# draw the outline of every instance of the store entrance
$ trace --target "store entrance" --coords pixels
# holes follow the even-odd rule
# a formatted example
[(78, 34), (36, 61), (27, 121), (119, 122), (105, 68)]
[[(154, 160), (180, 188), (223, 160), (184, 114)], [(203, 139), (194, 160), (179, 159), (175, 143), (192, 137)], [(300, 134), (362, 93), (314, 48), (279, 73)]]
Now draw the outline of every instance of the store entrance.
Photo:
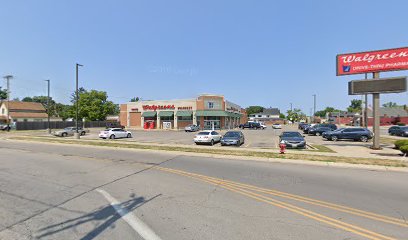
[(214, 129), (219, 129), (221, 128), (221, 124), (220, 120), (204, 120), (204, 129), (209, 130), (211, 130), (213, 126), (214, 123)]

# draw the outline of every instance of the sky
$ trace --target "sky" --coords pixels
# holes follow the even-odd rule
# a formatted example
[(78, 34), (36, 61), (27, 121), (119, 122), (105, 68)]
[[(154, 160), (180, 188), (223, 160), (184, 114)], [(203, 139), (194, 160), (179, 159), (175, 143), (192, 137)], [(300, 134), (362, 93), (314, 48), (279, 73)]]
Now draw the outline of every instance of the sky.
[[(0, 75), (12, 74), (11, 86), (12, 98), (47, 94), (45, 79), (51, 79), (51, 97), (60, 102), (69, 103), (70, 95), (75, 89), (75, 63), (85, 65), (79, 69), (79, 85), (85, 88), (106, 91), (110, 99), (116, 103), (125, 103), (136, 96), (146, 100), (180, 99), (193, 98), (202, 93), (223, 94), (226, 99), (244, 107), (255, 105), (280, 108), (284, 113), (291, 104), (309, 114), (313, 105), (313, 94), (317, 94), (317, 110), (330, 106), (341, 109), (346, 109), (351, 100), (360, 96), (348, 96), (347, 81), (363, 79), (364, 75), (336, 76), (335, 54), (402, 47), (408, 46), (407, 15), (408, 1), (404, 0), (346, 0), (338, 1), (316, 0), (305, 1), (271, 0), (244, 1), (214, 0), (197, 1), (185, 0), (103, 0), (35, 0), (0, 0), (2, 11), (0, 25)], [(408, 104), (408, 93), (381, 95), (381, 103), (392, 101), (401, 104)], [(381, 77), (408, 75), (407, 71), (381, 73)], [(3, 79), (1, 86), (6, 87)]]

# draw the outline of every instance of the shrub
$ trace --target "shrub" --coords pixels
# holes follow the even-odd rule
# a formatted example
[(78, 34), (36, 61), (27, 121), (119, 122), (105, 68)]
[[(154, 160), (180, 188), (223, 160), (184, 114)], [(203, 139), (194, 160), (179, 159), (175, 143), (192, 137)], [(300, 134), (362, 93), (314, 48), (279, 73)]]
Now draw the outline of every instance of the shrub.
[(407, 154), (408, 154), (408, 145), (403, 145), (405, 146), (401, 146), (400, 149), (402, 153)]
[(408, 140), (398, 140), (393, 144), (395, 144), (395, 148), (398, 149), (400, 149), (400, 147), (405, 146), (407, 146), (408, 144)]
[(405, 126), (406, 124), (402, 122), (398, 122), (397, 124), (396, 122), (396, 125), (401, 126)]

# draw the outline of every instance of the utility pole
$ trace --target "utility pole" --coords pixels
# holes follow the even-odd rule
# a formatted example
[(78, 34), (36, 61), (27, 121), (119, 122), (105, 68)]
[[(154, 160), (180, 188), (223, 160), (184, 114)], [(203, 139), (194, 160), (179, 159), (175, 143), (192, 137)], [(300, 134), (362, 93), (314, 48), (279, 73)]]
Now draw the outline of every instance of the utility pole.
[(50, 81), (49, 79), (44, 81), (48, 82), (47, 83), (47, 117), (48, 115), (47, 124), (48, 134), (52, 133), (51, 132), (50, 123)]
[(78, 80), (78, 67), (80, 66), (82, 67), (83, 65), (76, 63), (76, 127), (75, 138), (78, 139), (80, 138), (79, 129), (78, 130), (79, 126), (78, 118), (79, 116), (79, 97)]
[[(368, 128), (368, 96), (369, 95), (365, 94), (365, 99), (364, 114), (363, 112), (364, 116), (364, 124), (365, 128)], [(365, 73), (365, 79), (368, 79), (368, 75), (369, 74)]]
[(293, 109), (293, 107), (292, 109), (293, 105), (294, 104), (290, 103), (290, 109), (292, 113)]
[(10, 99), (10, 92), (11, 94), (10, 87), (10, 79), (14, 78), (13, 77), (12, 75), (7, 75), (3, 77), (5, 78), (3, 79), (6, 79), (7, 85), (7, 131), (10, 131), (10, 103), (9, 105)]
[[(381, 149), (380, 146), (380, 107), (379, 109), (380, 101), (380, 94), (378, 93), (373, 93), (373, 115), (374, 119), (373, 128), (374, 137), (373, 138), (373, 144), (372, 149), (378, 150)], [(375, 79), (380, 77), (379, 71), (375, 73), (373, 73), (373, 78)]]
[(313, 114), (313, 122), (315, 122), (315, 118), (316, 108), (316, 94), (311, 95), (314, 97), (314, 101)]

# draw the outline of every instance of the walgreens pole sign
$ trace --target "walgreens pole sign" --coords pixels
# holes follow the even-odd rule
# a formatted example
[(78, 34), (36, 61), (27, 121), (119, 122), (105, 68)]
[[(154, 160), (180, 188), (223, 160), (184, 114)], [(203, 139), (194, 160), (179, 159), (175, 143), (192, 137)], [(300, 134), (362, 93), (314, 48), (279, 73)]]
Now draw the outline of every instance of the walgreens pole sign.
[(358, 74), (376, 72), (390, 71), (403, 70), (408, 70), (408, 47), (404, 47), (406, 48), (401, 48), (384, 50), (365, 52), (356, 53), (342, 54), (337, 55), (336, 59), (337, 69), (337, 76), (343, 75)]

